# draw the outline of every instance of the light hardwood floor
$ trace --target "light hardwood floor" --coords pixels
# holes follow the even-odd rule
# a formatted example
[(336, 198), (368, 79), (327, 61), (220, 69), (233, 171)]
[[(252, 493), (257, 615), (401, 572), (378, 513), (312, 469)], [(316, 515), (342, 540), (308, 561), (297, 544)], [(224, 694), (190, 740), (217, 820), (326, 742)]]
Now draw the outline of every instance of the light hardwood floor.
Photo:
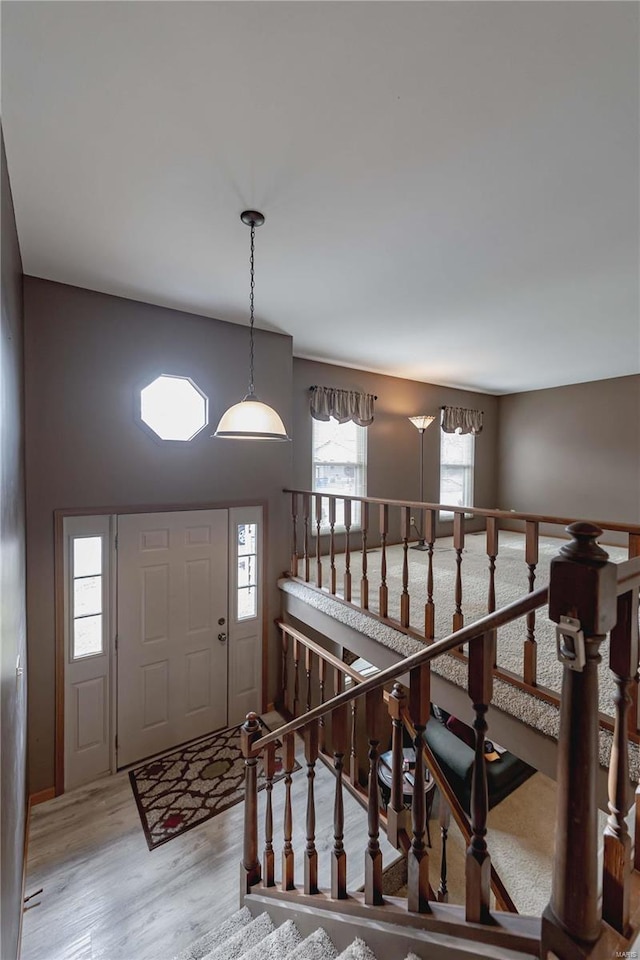
[[(26, 895), (43, 886), (43, 893), (33, 900), (41, 905), (32, 907), (24, 916), (21, 960), (170, 960), (187, 945), (235, 911), (239, 904), (239, 865), (241, 858), (244, 807), (241, 803), (150, 852), (147, 847), (127, 774), (122, 772), (35, 807), (31, 814)], [(329, 886), (329, 852), (334, 842), (332, 821), (334, 777), (320, 761), (316, 767), (317, 844), (321, 886)], [(348, 884), (353, 889), (362, 884), (367, 831), (366, 813), (345, 790), (345, 844), (348, 856)], [(306, 778), (301, 747), (298, 758), (303, 767), (293, 777), (294, 845), (296, 852), (296, 881), (303, 880), (302, 856), (305, 836)], [(274, 785), (274, 827), (277, 873), (281, 846), (284, 783)], [(390, 864), (398, 855), (381, 834), (384, 863)], [(266, 717), (273, 730), (281, 720), (271, 713)], [(260, 793), (260, 831), (265, 793)]]

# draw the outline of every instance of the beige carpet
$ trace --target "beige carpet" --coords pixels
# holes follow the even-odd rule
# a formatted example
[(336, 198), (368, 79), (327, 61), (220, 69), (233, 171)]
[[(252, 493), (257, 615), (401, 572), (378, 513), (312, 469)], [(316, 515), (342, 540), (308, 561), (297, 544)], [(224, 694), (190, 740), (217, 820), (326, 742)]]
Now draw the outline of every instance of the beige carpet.
[[(555, 835), (556, 807), (556, 782), (537, 772), (489, 813), (487, 843), (493, 864), (520, 914), (540, 916), (550, 897)], [(455, 823), (451, 821), (448, 834), (447, 851), (449, 903), (463, 904), (465, 895), (465, 842)], [(441, 835), (435, 810), (435, 818), (430, 821), (432, 845), (430, 860), (430, 880), (434, 889), (438, 889), (441, 858)], [(606, 821), (606, 814), (599, 812), (600, 836)]]
[[(489, 573), (484, 533), (466, 534), (462, 563), (462, 609), (466, 625), (487, 614)], [(501, 530), (495, 579), (497, 608), (516, 600), (528, 592), (528, 569), (524, 559), (524, 536), (518, 533)], [(433, 562), (436, 639), (446, 636), (452, 629), (456, 564), (452, 538), (441, 538), (436, 541)], [(555, 625), (541, 611), (537, 611), (535, 634), (538, 645), (538, 684), (560, 692), (563, 670), (556, 657)], [(498, 630), (497, 660), (499, 666), (521, 675), (523, 670), (523, 645), (526, 635), (526, 624), (524, 618)], [(419, 630), (423, 630), (428, 556), (426, 552), (409, 550), (409, 592), (411, 600), (411, 623)], [(389, 589), (389, 616), (399, 620), (402, 585), (403, 550), (401, 544), (387, 548), (387, 582)], [(541, 537), (535, 587), (548, 584), (550, 561), (558, 552), (564, 541), (557, 538)], [(367, 555), (370, 602), (370, 610), (378, 613), (378, 591), (380, 580), (380, 551), (374, 550)], [(614, 686), (608, 670), (601, 670), (600, 710), (611, 715)], [(362, 556), (358, 551), (351, 556), (352, 602), (359, 604)], [(342, 590), (344, 567), (344, 554), (335, 557), (338, 574), (338, 592)], [(611, 559), (616, 562), (626, 559), (626, 549), (607, 546)], [(603, 666), (608, 662), (607, 646), (602, 644)]]

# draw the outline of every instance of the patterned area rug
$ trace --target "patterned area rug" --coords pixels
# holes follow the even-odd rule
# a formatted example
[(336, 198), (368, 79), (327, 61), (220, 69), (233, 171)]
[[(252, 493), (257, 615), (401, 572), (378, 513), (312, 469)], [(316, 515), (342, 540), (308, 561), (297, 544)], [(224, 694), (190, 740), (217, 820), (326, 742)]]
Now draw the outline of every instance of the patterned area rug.
[[(207, 820), (244, 799), (244, 761), (240, 747), (240, 727), (233, 727), (154, 759), (130, 771), (129, 776), (148, 846), (151, 850)], [(258, 761), (258, 790), (264, 789), (265, 782), (262, 764)], [(276, 758), (276, 781), (284, 776), (281, 758)], [(263, 720), (264, 729), (269, 730)], [(301, 768), (297, 762), (295, 770)]]

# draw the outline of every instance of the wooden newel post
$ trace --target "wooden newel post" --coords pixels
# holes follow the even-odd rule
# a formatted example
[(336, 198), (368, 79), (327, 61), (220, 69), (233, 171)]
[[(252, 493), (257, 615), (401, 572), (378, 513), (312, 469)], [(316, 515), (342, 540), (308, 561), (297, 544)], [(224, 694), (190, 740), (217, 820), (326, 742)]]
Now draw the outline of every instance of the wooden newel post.
[(261, 871), (258, 855), (258, 814), (257, 791), (257, 759), (260, 753), (253, 750), (253, 744), (261, 735), (261, 727), (256, 713), (250, 712), (241, 728), (241, 748), (245, 763), (244, 835), (243, 848), (243, 859), (241, 863), (241, 894), (250, 893), (251, 886), (261, 881)]
[(601, 932), (601, 909), (598, 899), (597, 859), (598, 855), (596, 780), (598, 762), (598, 681), (599, 647), (605, 635), (616, 623), (616, 569), (595, 540), (603, 531), (592, 524), (580, 522), (566, 528), (573, 538), (552, 561), (549, 592), (549, 618), (558, 624), (558, 658), (564, 664), (558, 749), (558, 798), (555, 852), (551, 899), (543, 914), (541, 957), (547, 957), (550, 950), (563, 960), (584, 957)]

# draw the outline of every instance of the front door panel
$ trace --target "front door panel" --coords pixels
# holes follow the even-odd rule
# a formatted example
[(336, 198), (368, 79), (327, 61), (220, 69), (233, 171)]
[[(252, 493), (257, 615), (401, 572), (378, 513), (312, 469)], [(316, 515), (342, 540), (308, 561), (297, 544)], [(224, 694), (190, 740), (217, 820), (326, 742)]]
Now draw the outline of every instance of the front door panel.
[(226, 510), (207, 510), (118, 516), (118, 768), (226, 726), (227, 720), (227, 670), (228, 518)]

